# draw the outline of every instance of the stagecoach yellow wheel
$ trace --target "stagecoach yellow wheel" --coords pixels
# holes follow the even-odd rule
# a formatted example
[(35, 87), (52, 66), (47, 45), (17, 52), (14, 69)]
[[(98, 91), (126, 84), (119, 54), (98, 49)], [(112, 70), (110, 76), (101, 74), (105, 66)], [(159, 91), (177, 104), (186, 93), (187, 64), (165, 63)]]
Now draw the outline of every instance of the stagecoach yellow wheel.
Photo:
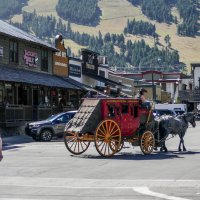
[(72, 133), (66, 132), (64, 136), (64, 140), (66, 148), (73, 154), (78, 155), (84, 153), (88, 148), (90, 144), (90, 141), (87, 141), (81, 140), (81, 138), (78, 133)]
[(108, 157), (114, 155), (120, 149), (121, 143), (121, 133), (120, 129), (118, 125), (115, 121), (111, 120), (103, 120), (98, 126), (96, 130), (95, 137), (95, 146), (99, 154), (105, 157)]
[(143, 133), (141, 137), (140, 147), (142, 152), (145, 154), (151, 154), (154, 148), (155, 141), (153, 133), (151, 131), (147, 131)]

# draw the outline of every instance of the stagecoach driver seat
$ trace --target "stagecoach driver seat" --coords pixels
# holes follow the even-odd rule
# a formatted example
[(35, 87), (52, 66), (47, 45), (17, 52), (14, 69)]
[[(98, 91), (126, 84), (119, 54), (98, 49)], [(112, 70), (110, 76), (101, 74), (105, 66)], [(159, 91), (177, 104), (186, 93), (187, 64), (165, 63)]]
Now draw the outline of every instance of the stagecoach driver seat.
[(147, 92), (148, 91), (143, 88), (142, 87), (139, 91), (139, 95), (140, 103), (142, 106), (144, 103), (144, 106), (147, 101), (145, 96), (145, 92), (146, 94)]
[(151, 121), (152, 121), (153, 114), (151, 108), (151, 104), (147, 99), (146, 101), (145, 93), (147, 93), (147, 90), (143, 88), (142, 87), (139, 91), (139, 99), (140, 107), (142, 110), (142, 112), (140, 118), (140, 123), (142, 124), (146, 124), (147, 122), (147, 124)]

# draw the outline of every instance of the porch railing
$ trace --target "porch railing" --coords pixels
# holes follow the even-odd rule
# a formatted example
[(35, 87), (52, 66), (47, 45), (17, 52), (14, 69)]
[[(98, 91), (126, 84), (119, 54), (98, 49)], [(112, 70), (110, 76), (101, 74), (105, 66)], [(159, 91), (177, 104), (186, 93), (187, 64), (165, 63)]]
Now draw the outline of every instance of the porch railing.
[[(62, 112), (59, 108), (55, 106), (51, 107), (30, 106), (16, 105), (9, 105), (5, 107), (1, 106), (0, 107), (0, 127), (5, 126), (17, 126), (26, 122), (27, 121), (36, 121), (43, 120), (54, 114), (56, 114), (60, 112)], [(63, 111), (68, 111), (73, 110), (76, 108), (70, 107), (64, 107)]]

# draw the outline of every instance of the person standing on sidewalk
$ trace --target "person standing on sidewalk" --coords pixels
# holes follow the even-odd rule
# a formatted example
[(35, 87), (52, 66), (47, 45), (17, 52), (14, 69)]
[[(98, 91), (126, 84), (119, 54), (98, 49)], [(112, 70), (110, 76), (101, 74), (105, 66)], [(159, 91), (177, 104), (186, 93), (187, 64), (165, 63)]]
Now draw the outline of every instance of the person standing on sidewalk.
[(0, 162), (3, 158), (2, 149), (2, 143), (1, 134), (0, 136)]

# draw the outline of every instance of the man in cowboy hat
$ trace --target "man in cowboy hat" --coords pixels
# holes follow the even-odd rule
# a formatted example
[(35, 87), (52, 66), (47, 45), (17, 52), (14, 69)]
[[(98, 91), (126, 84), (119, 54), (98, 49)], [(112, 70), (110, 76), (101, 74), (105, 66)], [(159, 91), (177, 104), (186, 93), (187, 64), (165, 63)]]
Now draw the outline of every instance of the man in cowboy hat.
[(142, 103), (145, 102), (146, 102), (145, 93), (147, 93), (147, 90), (143, 88), (141, 88), (139, 94), (141, 95), (139, 97)]

